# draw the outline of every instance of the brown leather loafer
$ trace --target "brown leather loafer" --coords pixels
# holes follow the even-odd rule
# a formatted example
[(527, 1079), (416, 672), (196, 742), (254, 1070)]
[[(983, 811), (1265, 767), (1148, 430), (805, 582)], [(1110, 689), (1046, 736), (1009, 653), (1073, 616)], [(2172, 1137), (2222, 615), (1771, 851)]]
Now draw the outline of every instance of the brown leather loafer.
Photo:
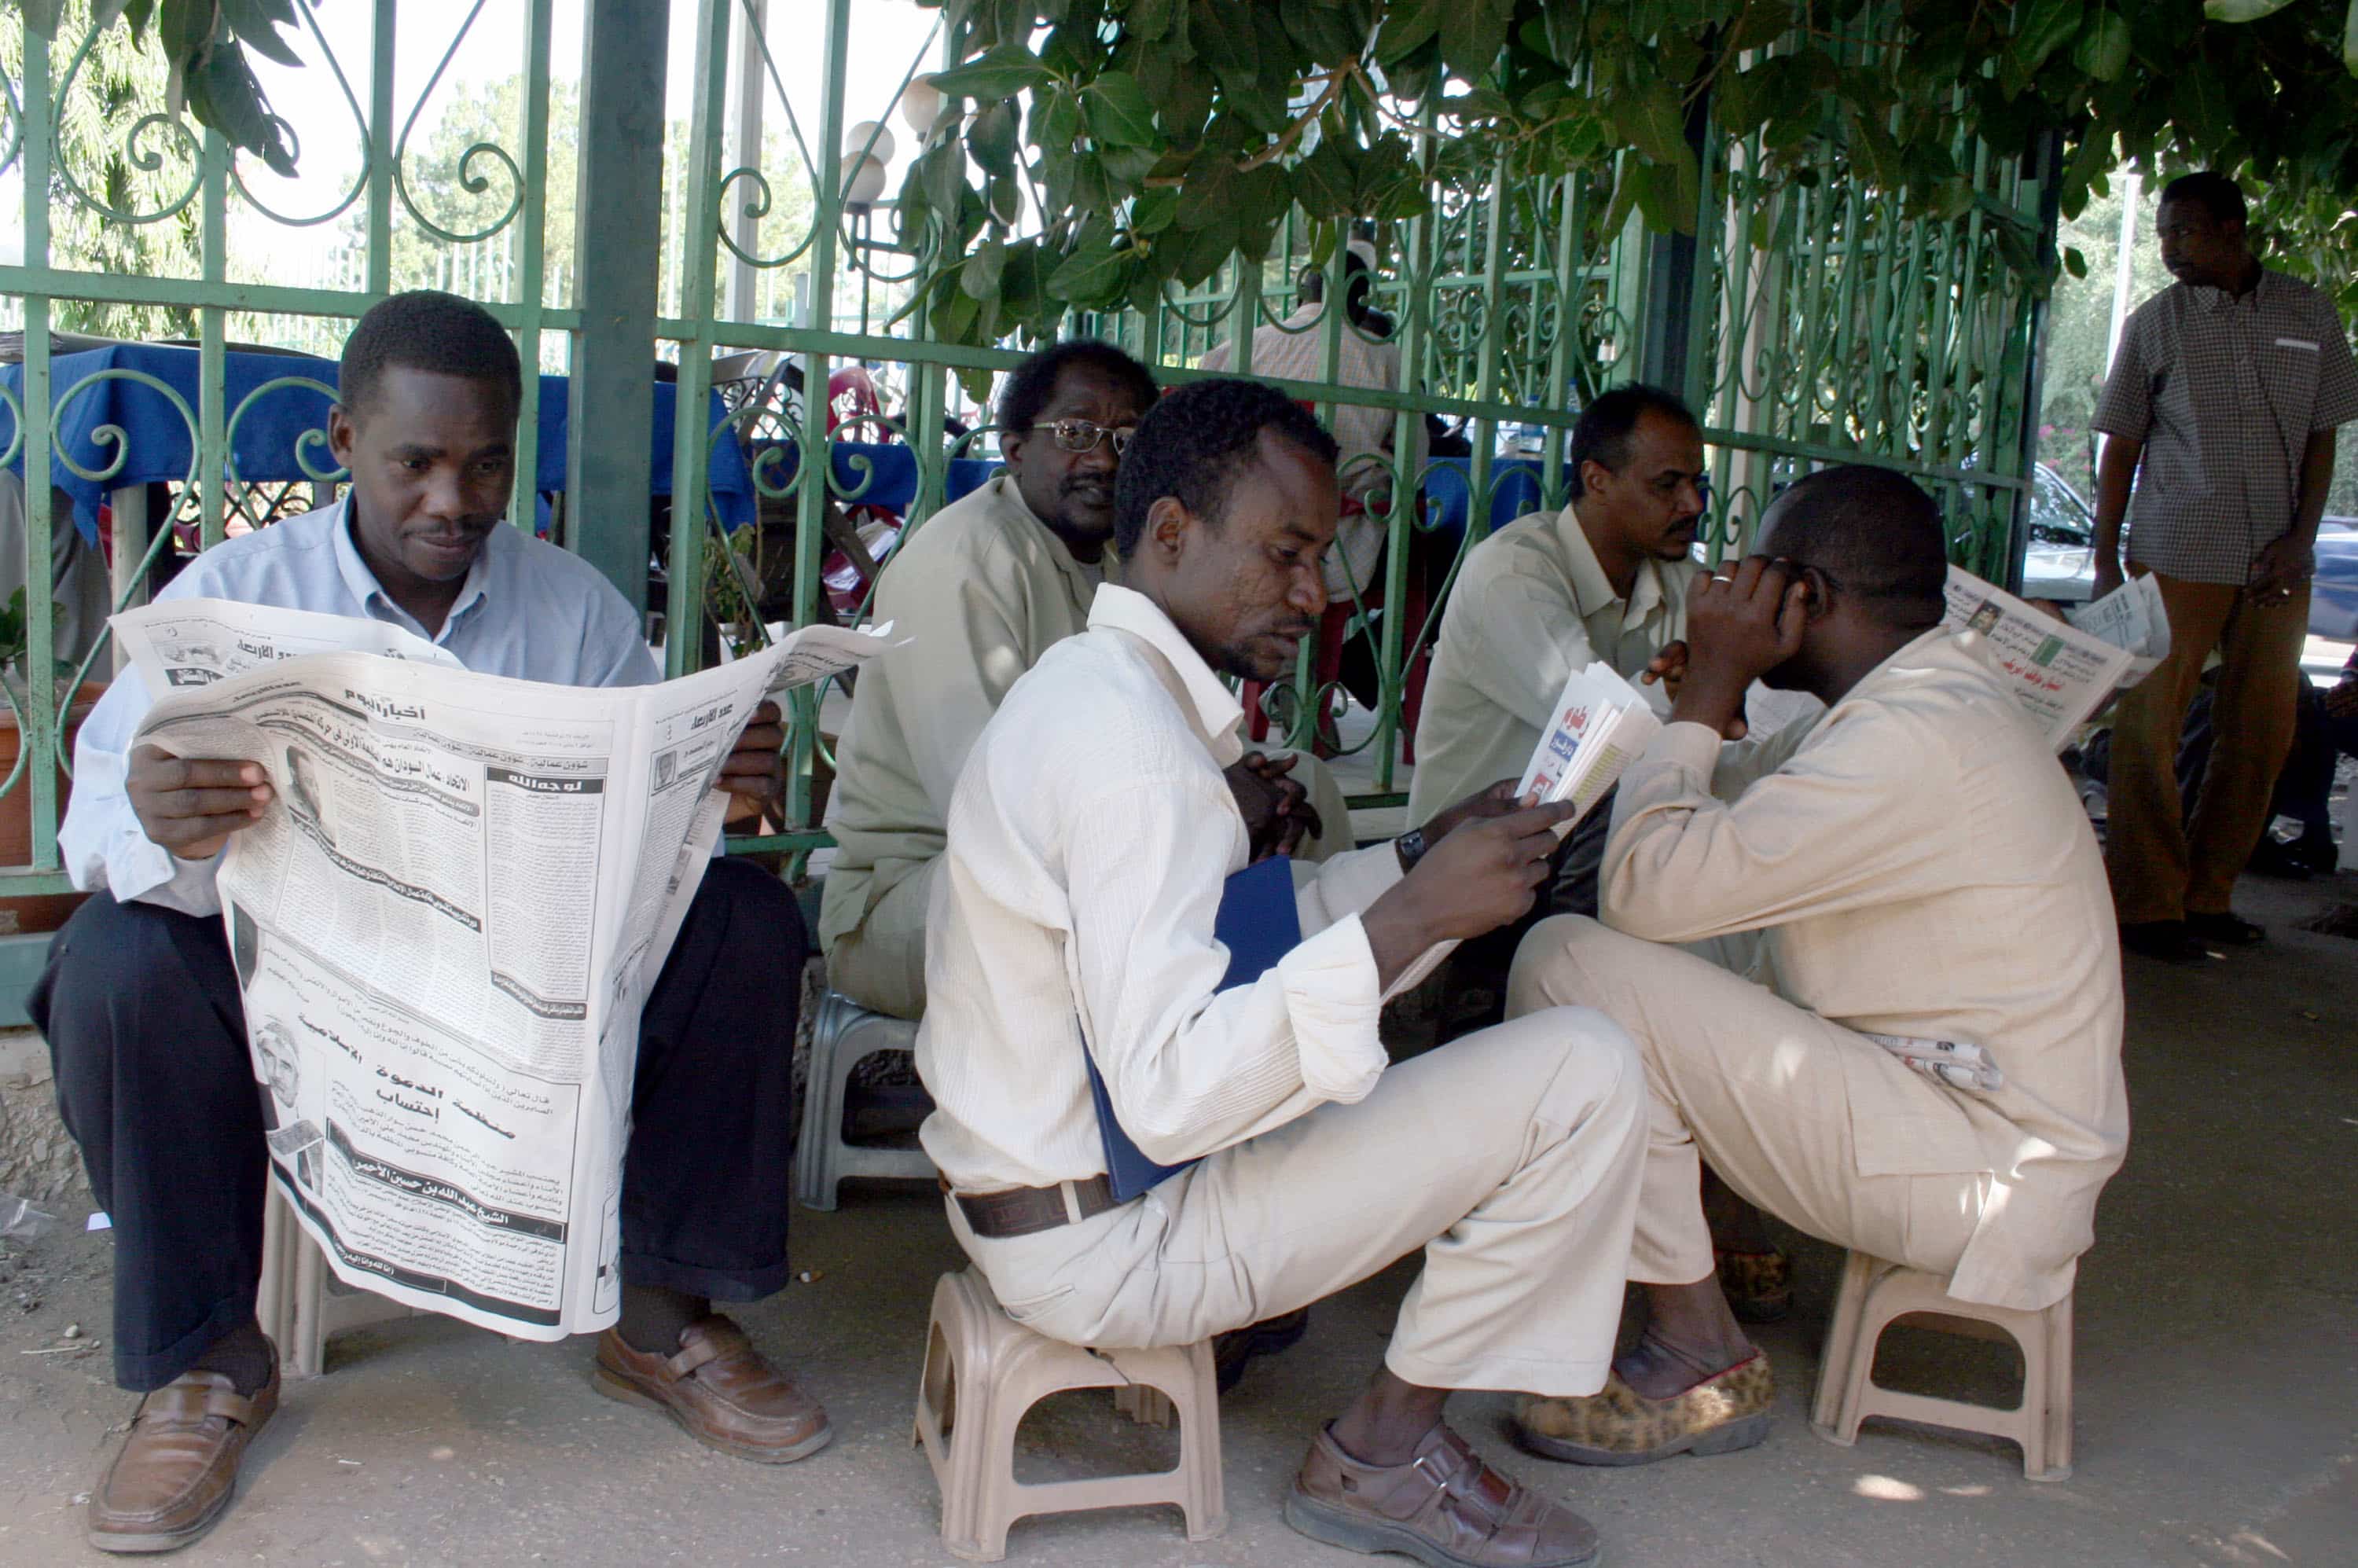
[(824, 1409), (756, 1351), (742, 1330), (730, 1319), (715, 1314), (698, 1320), (681, 1332), (679, 1352), (669, 1357), (634, 1350), (611, 1328), (600, 1336), (592, 1385), (607, 1397), (664, 1411), (698, 1441), (729, 1454), (760, 1463), (781, 1464), (801, 1459), (826, 1446), (833, 1435)]
[(99, 1550), (115, 1553), (170, 1552), (196, 1541), (217, 1523), (233, 1498), (240, 1459), (254, 1436), (276, 1409), (280, 1389), (278, 1359), (273, 1345), (268, 1379), (251, 1398), (238, 1395), (229, 1376), (212, 1371), (191, 1371), (145, 1396), (125, 1439), (88, 1505), (87, 1540)]
[(1363, 1553), (1395, 1553), (1414, 1558), (1434, 1568), (1588, 1568), (1602, 1553), (1597, 1533), (1585, 1519), (1488, 1468), (1465, 1439), (1444, 1424), (1434, 1425), (1410, 1463), (1390, 1466), (1369, 1466), (1352, 1458), (1324, 1431), (1312, 1446), (1285, 1504), (1282, 1516), (1291, 1527), (1314, 1540)]

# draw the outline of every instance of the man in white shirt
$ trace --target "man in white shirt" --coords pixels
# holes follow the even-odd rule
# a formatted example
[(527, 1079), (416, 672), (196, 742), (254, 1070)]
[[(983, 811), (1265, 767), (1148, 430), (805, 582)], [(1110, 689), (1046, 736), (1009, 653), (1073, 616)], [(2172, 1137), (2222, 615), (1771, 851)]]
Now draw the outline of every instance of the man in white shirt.
[[(913, 1020), (925, 1011), (925, 922), (939, 865), (951, 793), (971, 746), (1009, 688), (1052, 644), (1083, 630), (1095, 591), (1120, 573), (1113, 550), (1114, 487), (1121, 453), (1159, 391), (1150, 371), (1113, 344), (1073, 339), (1033, 353), (1007, 376), (996, 411), (1007, 471), (926, 520), (897, 548), (882, 573), (873, 614), (919, 634), (863, 665), (836, 754), (838, 773), (827, 821), (839, 849), (827, 877), (818, 922), (830, 986), (866, 1008)], [(1352, 847), (1350, 814), (1329, 772), (1311, 759), (1231, 769), (1231, 784), (1260, 804), (1260, 816), (1303, 804), (1303, 852), (1316, 859)]]
[[(132, 741), (151, 696), (136, 677), (114, 682), (79, 735), (75, 792), (59, 842), (70, 874), (93, 895), (59, 934), (27, 1008), (52, 1049), (61, 1117), (80, 1145), (97, 1203), (114, 1217), (116, 1381), (146, 1396), (89, 1505), (89, 1540), (103, 1552), (170, 1551), (206, 1533), (232, 1503), (241, 1454), (278, 1402), (278, 1355), (255, 1321), (268, 1158), (240, 985), (213, 878), (227, 840), (270, 808), (272, 792), (258, 763), (184, 760)], [(710, 1303), (762, 1299), (785, 1285), (792, 1052), (806, 936), (793, 896), (758, 867), (723, 860), (710, 866), (644, 1007), (621, 1203), (622, 1320), (600, 1338), (594, 1385), (611, 1397), (663, 1411), (699, 1441), (741, 1457), (778, 1464), (817, 1451), (830, 1437), (827, 1415)], [(591, 566), (503, 523), (512, 488), (521, 368), (514, 341), (481, 307), (445, 293), (395, 295), (365, 313), (344, 348), (329, 446), (352, 476), (346, 500), (208, 550), (159, 597), (211, 597), (388, 622), (439, 643), (474, 671), (577, 686), (630, 686), (658, 679), (635, 612)], [(755, 808), (777, 795), (782, 729), (766, 703), (720, 770), (719, 784)]]
[[(2126, 1148), (2119, 957), (2104, 869), (2089, 823), (2041, 734), (2021, 716), (1981, 636), (1942, 627), (1943, 534), (1932, 499), (1895, 471), (1849, 466), (1801, 480), (1768, 509), (1757, 556), (1691, 589), (1685, 669), (1671, 719), (1622, 779), (1604, 872), (1604, 925), (1574, 916), (1541, 924), (1516, 958), (1509, 1015), (1576, 1002), (1601, 1008), (1639, 1039), (1654, 1108), (1630, 1275), (1646, 1285), (1651, 1322), (1600, 1396), (1526, 1400), (1520, 1433), (1537, 1452), (1578, 1462), (1622, 1465), (1746, 1446), (1766, 1436), (1771, 1378), (1722, 1297), (1698, 1184), (1700, 1159), (1742, 1199), (1833, 1244), (1942, 1275), (1958, 1299), (2036, 1310), (2069, 1293), (2100, 1192)], [(1817, 695), (1829, 711), (1765, 741), (1725, 747), (1754, 679)], [(1996, 1070), (1965, 1088), (1909, 1065), (1893, 1045), (1978, 1047)], [(1759, 984), (1669, 946), (1743, 934), (1760, 937)]]
[[(1600, 1386), (1617, 1321), (1643, 1103), (1626, 1038), (1595, 1012), (1539, 1012), (1388, 1070), (1377, 1016), (1436, 945), (1492, 930), (1527, 909), (1566, 807), (1520, 808), (1494, 788), (1433, 819), (1422, 857), (1390, 844), (1295, 870), (1303, 941), (1255, 980), (1222, 989), (1230, 956), (1213, 934), (1225, 883), (1254, 853), (1221, 769), (1238, 755), (1241, 710), (1220, 675), (1262, 680), (1288, 666), (1325, 604), (1321, 568), (1337, 517), (1333, 442), (1296, 404), (1255, 383), (1216, 379), (1174, 390), (1143, 419), (1118, 481), (1118, 535), (1129, 586), (1099, 589), (1087, 633), (1056, 644), (1011, 689), (975, 745), (954, 797), (932, 921), (918, 1065), (938, 1106), (922, 1138), (948, 1185), (952, 1229), (1012, 1318), (1068, 1343), (1116, 1346), (1192, 1343), (1303, 1306), (1423, 1246), (1427, 1256), (1374, 1384), (1313, 1444), (1286, 1509), (1297, 1530), (1362, 1552), (1405, 1551), (1433, 1563), (1565, 1568), (1595, 1560), (1595, 1535), (1584, 1520), (1491, 1473), (1440, 1417), (1450, 1389), (1534, 1385), (1568, 1396)], [(1185, 1167), (1126, 1202), (1115, 1195), (1087, 1075), (1094, 1063), (1120, 1127), (1149, 1160)]]

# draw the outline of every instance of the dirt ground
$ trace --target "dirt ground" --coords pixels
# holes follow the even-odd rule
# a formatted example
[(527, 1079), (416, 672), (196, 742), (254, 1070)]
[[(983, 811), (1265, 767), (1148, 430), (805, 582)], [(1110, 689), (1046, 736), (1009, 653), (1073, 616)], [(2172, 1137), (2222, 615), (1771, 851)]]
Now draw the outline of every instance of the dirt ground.
[[(1779, 1424), (1766, 1445), (1739, 1454), (1615, 1473), (1574, 1470), (1516, 1453), (1502, 1438), (1503, 1397), (1461, 1396), (1452, 1417), (1510, 1470), (1590, 1514), (1617, 1568), (2182, 1564), (2337, 1565), (2358, 1563), (2358, 945), (2296, 926), (2358, 901), (2358, 878), (2302, 885), (2247, 881), (2248, 907), (2274, 928), (2268, 946), (2185, 971), (2132, 962), (2128, 1065), (2136, 1125), (2129, 1162), (2107, 1193), (2077, 1294), (2077, 1469), (2062, 1484), (2028, 1484), (2010, 1445), (1886, 1422), (1844, 1451), (1811, 1433), (1805, 1413), (1838, 1257), (1801, 1242), (1801, 1301), (1792, 1317), (1760, 1334), (1779, 1376)], [(934, 1483), (907, 1434), (931, 1282), (958, 1259), (934, 1197), (910, 1186), (853, 1184), (837, 1214), (797, 1214), (796, 1265), (815, 1277), (743, 1314), (758, 1340), (795, 1366), (832, 1411), (838, 1441), (808, 1462), (772, 1471), (700, 1451), (662, 1421), (598, 1398), (588, 1385), (589, 1343), (519, 1346), (443, 1319), (416, 1318), (335, 1340), (326, 1377), (295, 1385), (250, 1455), (235, 1512), (179, 1561), (189, 1564), (807, 1563), (861, 1568), (944, 1564)], [(71, 1228), (0, 1257), (0, 1564), (98, 1563), (81, 1540), (80, 1505), (134, 1405), (112, 1386), (107, 1352), (111, 1237), (81, 1232), (86, 1203), (66, 1214)], [(1230, 1524), (1221, 1538), (1191, 1545), (1169, 1510), (1099, 1513), (1019, 1524), (1008, 1561), (1048, 1568), (1325, 1568), (1349, 1559), (1289, 1532), (1277, 1511), (1304, 1443), (1372, 1371), (1411, 1264), (1320, 1305), (1303, 1346), (1255, 1369), (1221, 1410)], [(1027, 1426), (1020, 1475), (1043, 1478), (1169, 1462), (1175, 1434), (1120, 1421), (1103, 1394), (1069, 1394), (1041, 1407)], [(2016, 1369), (2005, 1348), (1903, 1328), (1887, 1338), (1881, 1376), (1898, 1385), (2002, 1398)]]

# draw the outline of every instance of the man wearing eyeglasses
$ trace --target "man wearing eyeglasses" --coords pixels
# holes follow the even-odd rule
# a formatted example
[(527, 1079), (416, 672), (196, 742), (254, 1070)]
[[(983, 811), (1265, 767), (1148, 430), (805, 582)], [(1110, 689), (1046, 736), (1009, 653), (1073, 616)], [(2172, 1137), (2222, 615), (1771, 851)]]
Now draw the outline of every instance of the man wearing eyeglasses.
[[(1084, 630), (1098, 587), (1120, 577), (1112, 543), (1115, 480), (1122, 450), (1160, 391), (1146, 367), (1109, 343), (1077, 339), (1042, 349), (1010, 373), (995, 411), (1006, 471), (914, 529), (881, 574), (874, 612), (914, 635), (863, 666), (837, 752), (838, 777), (827, 822), (839, 847), (822, 897), (820, 929), (831, 988), (867, 1008), (913, 1020), (925, 1011), (925, 926), (952, 791), (972, 745), (1012, 684), (1053, 644)], [(1351, 847), (1349, 812), (1331, 777), (1310, 759), (1246, 757), (1228, 776), (1261, 848), (1320, 860)]]

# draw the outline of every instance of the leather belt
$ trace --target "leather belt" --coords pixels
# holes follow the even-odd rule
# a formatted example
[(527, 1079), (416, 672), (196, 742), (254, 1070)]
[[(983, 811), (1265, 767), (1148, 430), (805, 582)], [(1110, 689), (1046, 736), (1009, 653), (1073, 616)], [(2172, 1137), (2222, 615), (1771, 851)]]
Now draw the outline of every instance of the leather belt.
[(985, 1194), (957, 1193), (945, 1179), (938, 1179), (942, 1191), (955, 1198), (974, 1234), (983, 1238), (1006, 1238), (1038, 1233), (1089, 1218), (1121, 1205), (1114, 1196), (1108, 1177), (1103, 1174), (1046, 1187), (1023, 1187)]

